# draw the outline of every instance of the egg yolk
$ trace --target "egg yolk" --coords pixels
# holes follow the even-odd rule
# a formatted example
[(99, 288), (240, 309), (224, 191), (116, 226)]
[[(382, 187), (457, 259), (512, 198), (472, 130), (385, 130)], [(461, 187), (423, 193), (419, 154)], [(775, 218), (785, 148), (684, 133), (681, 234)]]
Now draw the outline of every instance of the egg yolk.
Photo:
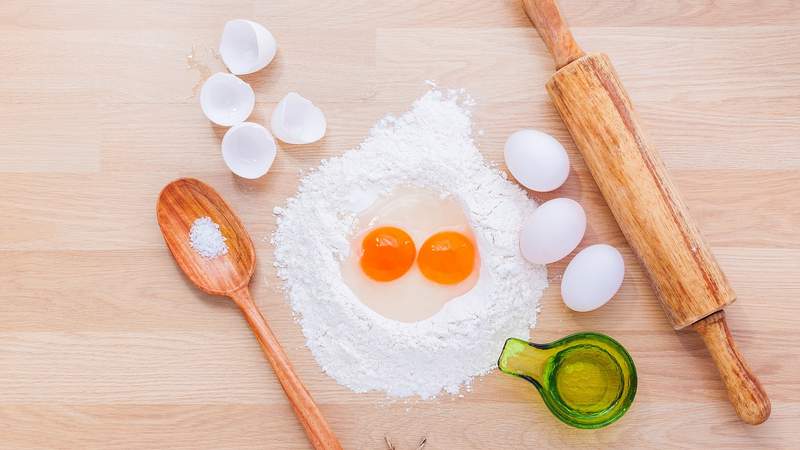
[(362, 255), (360, 261), (361, 268), (367, 276), (377, 281), (392, 281), (404, 275), (412, 267), (416, 254), (416, 249), (411, 237), (404, 231), (398, 228), (386, 226), (377, 228), (368, 233), (362, 241)]
[(475, 262), (475, 248), (471, 239), (460, 233), (452, 231), (446, 231), (434, 234), (424, 242), (419, 252), (418, 263), (420, 270), (427, 279), (442, 284), (455, 284), (464, 280), (472, 273)]

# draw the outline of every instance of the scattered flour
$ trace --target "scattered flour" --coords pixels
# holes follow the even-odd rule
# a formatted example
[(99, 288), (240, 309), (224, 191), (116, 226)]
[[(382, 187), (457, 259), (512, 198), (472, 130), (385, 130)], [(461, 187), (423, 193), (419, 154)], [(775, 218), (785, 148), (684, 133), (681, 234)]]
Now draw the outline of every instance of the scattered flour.
[[(412, 110), (397, 118), (388, 116), (377, 123), (366, 140), (356, 149), (326, 161), (302, 179), (296, 196), (287, 200), (285, 208), (275, 207), (278, 226), (272, 239), (278, 276), (284, 280), (286, 294), (307, 339), (306, 343), (324, 372), (356, 392), (385, 391), (389, 396), (430, 398), (444, 391), (455, 394), (475, 377), (493, 370), (506, 337), (527, 337), (536, 319), (539, 298), (547, 284), (546, 267), (528, 263), (519, 255), (518, 234), (523, 218), (537, 208), (523, 190), (485, 162), (473, 142), (470, 108), (473, 102), (462, 90), (443, 92), (434, 88), (415, 102)], [(481, 261), (481, 279), (469, 294), (450, 301), (440, 312), (428, 319), (408, 324), (381, 317), (358, 300), (341, 278), (340, 263), (348, 253), (357, 213), (397, 186), (420, 186), (456, 196), (463, 202), (477, 237)]]
[(220, 226), (211, 220), (210, 217), (205, 216), (195, 220), (192, 225), (190, 230), (189, 239), (191, 247), (199, 254), (205, 258), (213, 258), (222, 255), (227, 254), (228, 248), (225, 242), (226, 239), (220, 231)]

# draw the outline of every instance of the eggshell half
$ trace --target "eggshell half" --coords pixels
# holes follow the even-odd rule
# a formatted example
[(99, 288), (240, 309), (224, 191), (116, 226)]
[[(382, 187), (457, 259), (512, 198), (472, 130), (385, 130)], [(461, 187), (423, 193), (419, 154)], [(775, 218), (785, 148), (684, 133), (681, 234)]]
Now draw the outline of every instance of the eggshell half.
[(242, 122), (248, 118), (254, 108), (255, 96), (253, 89), (246, 83), (234, 75), (220, 72), (213, 75), (206, 80), (201, 89), (200, 98), (201, 107), (207, 118), (218, 125), (231, 126)]
[(294, 92), (290, 92), (282, 99), (273, 112), (271, 118), (271, 128), (275, 136), (282, 141), (291, 144), (306, 144), (314, 142), (322, 138), (326, 130), (326, 120), (322, 111), (309, 100)]
[(242, 19), (226, 21), (219, 49), (223, 61), (232, 74), (241, 75), (253, 73), (263, 68), (271, 62), (277, 52), (277, 44), (273, 35), (264, 27), (258, 23)]
[(274, 138), (268, 130), (259, 124), (248, 122), (244, 122), (229, 129), (224, 135), (221, 146), (224, 161), (231, 171), (242, 178), (255, 179), (265, 175), (275, 159), (277, 148)]

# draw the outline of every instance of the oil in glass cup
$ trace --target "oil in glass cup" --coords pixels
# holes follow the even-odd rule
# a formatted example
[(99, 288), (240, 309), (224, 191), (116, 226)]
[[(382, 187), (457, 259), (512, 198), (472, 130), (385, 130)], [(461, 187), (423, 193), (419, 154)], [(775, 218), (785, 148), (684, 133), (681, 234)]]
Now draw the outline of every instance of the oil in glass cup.
[(636, 370), (631, 356), (617, 341), (601, 333), (586, 332), (571, 335), (548, 344), (536, 344), (513, 338), (507, 339), (497, 365), (505, 373), (527, 380), (536, 387), (548, 408), (558, 419), (571, 426), (588, 429), (604, 427), (619, 419), (629, 408), (635, 396), (637, 385)]

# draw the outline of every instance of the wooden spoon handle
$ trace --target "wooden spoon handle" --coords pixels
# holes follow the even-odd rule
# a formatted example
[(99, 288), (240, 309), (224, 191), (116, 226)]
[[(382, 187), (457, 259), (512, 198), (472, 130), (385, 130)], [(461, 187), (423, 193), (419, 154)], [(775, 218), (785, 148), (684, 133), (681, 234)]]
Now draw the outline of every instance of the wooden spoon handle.
[(725, 313), (721, 310), (710, 315), (694, 324), (693, 328), (701, 335), (711, 355), (714, 360), (727, 389), (729, 398), (740, 418), (748, 424), (757, 425), (767, 420), (771, 411), (771, 405), (766, 393), (758, 380), (753, 374), (736, 347), (725, 319)]
[(233, 292), (230, 296), (240, 308), (251, 327), (288, 398), (296, 415), (303, 426), (314, 449), (341, 450), (341, 445), (309, 393), (292, 368), (287, 356), (252, 299), (248, 287)]
[(556, 66), (556, 70), (560, 69), (577, 59), (585, 55), (573, 37), (566, 22), (562, 16), (555, 0), (523, 0), (524, 9), (529, 18), (534, 25), (554, 59)]

